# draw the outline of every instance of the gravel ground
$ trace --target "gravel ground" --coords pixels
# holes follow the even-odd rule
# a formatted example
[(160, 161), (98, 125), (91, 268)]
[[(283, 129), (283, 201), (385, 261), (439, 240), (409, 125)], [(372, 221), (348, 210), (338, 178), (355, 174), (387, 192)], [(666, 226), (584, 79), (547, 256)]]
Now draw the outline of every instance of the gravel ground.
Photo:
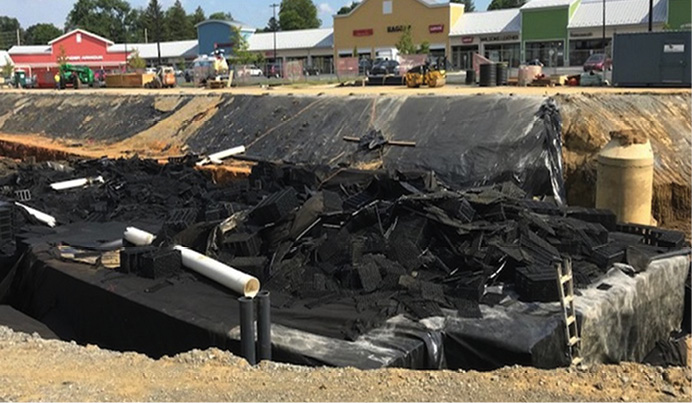
[(141, 354), (113, 352), (89, 345), (85, 346), (54, 340), (45, 340), (0, 326), (0, 400), (23, 401), (692, 401), (691, 367), (666, 369), (630, 363), (548, 371), (522, 367), (510, 367), (491, 372), (461, 371), (417, 371), (398, 369), (363, 371), (350, 368), (312, 368), (265, 362), (254, 368), (238, 357), (218, 349), (196, 350), (155, 361)]

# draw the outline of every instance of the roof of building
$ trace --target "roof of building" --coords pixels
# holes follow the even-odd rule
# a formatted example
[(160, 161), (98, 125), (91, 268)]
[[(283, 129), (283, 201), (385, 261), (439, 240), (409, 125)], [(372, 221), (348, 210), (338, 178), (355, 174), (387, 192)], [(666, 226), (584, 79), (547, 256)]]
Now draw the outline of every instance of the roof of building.
[[(455, 3), (451, 3), (447, 0), (415, 0), (426, 6), (431, 8), (449, 6), (454, 7), (458, 6), (461, 7), (464, 5)], [(368, 0), (363, 0), (358, 2), (357, 6), (348, 13), (344, 14), (336, 14), (332, 16), (336, 18), (341, 18), (349, 16), (355, 12), (358, 8)]]
[[(313, 29), (293, 31), (282, 31), (276, 32), (276, 50), (317, 48), (329, 48), (333, 47), (333, 28), (321, 28), (319, 29)], [(248, 39), (249, 50), (254, 51), (266, 51), (274, 49), (274, 32), (267, 32), (265, 33), (255, 33)]]
[(48, 54), (52, 53), (52, 47), (47, 45), (24, 45), (18, 46), (16, 45), (11, 47), (7, 52), (11, 55), (38, 54), (43, 53), (48, 53)]
[(450, 36), (472, 35), (487, 34), (510, 32), (519, 32), (521, 29), (521, 21), (520, 10), (516, 8), (514, 9), (495, 10), (491, 11), (466, 13), (462, 15), (454, 26), (450, 29)]
[[(160, 45), (162, 58), (173, 58), (177, 57), (192, 58), (196, 57), (198, 54), (198, 40), (185, 40), (183, 41), (161, 42)], [(109, 47), (107, 52), (125, 52), (126, 50), (131, 52), (137, 50), (141, 58), (148, 59), (154, 59), (158, 57), (158, 50), (157, 43), (133, 43), (129, 44), (117, 44)]]
[(10, 64), (14, 64), (8, 52), (6, 51), (0, 51), (0, 64), (3, 65)]
[(110, 40), (105, 38), (88, 31), (81, 29), (78, 28), (64, 34), (54, 39), (47, 43), (50, 45), (63, 39), (73, 34), (77, 33), (81, 33), (85, 35), (90, 36), (111, 45), (115, 43)]
[(577, 0), (530, 0), (520, 8), (523, 9), (527, 9), (550, 8), (557, 7), (565, 7), (569, 6)]
[[(649, 0), (608, 0), (606, 3), (606, 26), (646, 24), (648, 22), (649, 8)], [(603, 23), (603, 0), (583, 0), (568, 23), (568, 28), (600, 27)], [(653, 22), (665, 22), (667, 19), (667, 0), (654, 0), (653, 17)]]
[(211, 23), (221, 23), (242, 29), (251, 30), (255, 30), (255, 28), (247, 24), (240, 21), (234, 20), (224, 20), (208, 19), (197, 24), (197, 25), (194, 26), (197, 27)]

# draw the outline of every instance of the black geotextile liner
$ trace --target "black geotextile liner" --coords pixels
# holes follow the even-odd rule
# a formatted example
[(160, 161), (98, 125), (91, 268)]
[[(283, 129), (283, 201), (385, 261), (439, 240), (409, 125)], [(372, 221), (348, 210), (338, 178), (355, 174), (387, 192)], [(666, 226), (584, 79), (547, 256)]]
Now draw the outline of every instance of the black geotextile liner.
[(49, 329), (46, 325), (7, 305), (0, 305), (0, 326), (6, 326), (17, 332), (21, 332), (29, 334), (37, 333), (42, 339), (58, 339), (58, 336)]
[[(25, 94), (18, 96), (4, 93), (0, 98), (0, 112), (13, 110), (14, 116), (5, 120), (0, 128), (0, 132), (22, 134), (45, 134), (51, 137), (78, 140), (94, 140), (108, 144), (123, 140), (149, 128), (175, 111), (163, 112), (154, 109), (155, 96), (109, 96), (105, 95), (71, 96), (43, 94), (39, 95)], [(188, 100), (184, 99), (178, 107)]]
[[(498, 95), (482, 96), (436, 97), (432, 96), (367, 98), (359, 97), (266, 97), (235, 96), (225, 102), (214, 116), (202, 125), (201, 129), (187, 141), (194, 152), (212, 152), (240, 145), (247, 146), (246, 156), (258, 159), (315, 165), (324, 164), (343, 164), (354, 167), (380, 160), (388, 172), (432, 171), (449, 187), (459, 189), (511, 180), (530, 195), (554, 194), (560, 202), (564, 201), (561, 156), (561, 126), (558, 108), (552, 99)], [(384, 139), (415, 142), (415, 147), (384, 146), (364, 151), (355, 143), (343, 141), (344, 136), (362, 138), (374, 130), (380, 131)]]

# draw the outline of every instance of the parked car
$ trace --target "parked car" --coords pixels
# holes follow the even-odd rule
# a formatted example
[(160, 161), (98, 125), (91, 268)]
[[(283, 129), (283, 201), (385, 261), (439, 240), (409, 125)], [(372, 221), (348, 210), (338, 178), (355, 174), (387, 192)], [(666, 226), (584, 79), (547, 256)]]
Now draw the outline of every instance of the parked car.
[(399, 75), (399, 62), (394, 60), (384, 60), (375, 64), (370, 71), (370, 75), (376, 76), (379, 75), (385, 75), (390, 74)]
[(320, 71), (317, 67), (311, 66), (305, 66), (303, 70), (303, 74), (306, 76), (318, 76), (320, 75)]
[(247, 71), (250, 76), (255, 77), (260, 77), (264, 75), (262, 70), (256, 66), (254, 65), (250, 65), (252, 66), (248, 66)]
[(610, 70), (612, 67), (612, 60), (602, 53), (598, 53), (596, 54), (592, 54), (586, 61), (583, 66), (583, 70), (586, 72), (591, 71), (601, 71)]
[(361, 58), (358, 63), (359, 63), (359, 70), (358, 74), (361, 75), (369, 75), (373, 64), (371, 60), (367, 58)]
[(530, 66), (538, 66), (542, 67), (545, 65), (538, 59), (534, 59), (532, 60), (527, 62), (527, 65)]

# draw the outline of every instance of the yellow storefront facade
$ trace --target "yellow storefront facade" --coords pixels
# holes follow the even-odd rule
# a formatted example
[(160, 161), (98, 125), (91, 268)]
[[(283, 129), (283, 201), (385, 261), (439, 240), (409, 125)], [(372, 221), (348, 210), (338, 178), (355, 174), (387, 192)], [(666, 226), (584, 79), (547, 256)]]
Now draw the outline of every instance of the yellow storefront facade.
[(396, 45), (406, 27), (410, 27), (414, 45), (419, 46), (424, 42), (429, 43), (432, 53), (441, 56), (450, 55), (450, 43), (449, 36), (450, 30), (462, 16), (464, 9), (463, 5), (454, 3), (436, 3), (424, 0), (364, 0), (348, 14), (334, 16), (334, 57), (352, 56), (355, 49), (359, 56), (365, 56), (370, 58), (383, 57), (393, 57), (396, 53)]

